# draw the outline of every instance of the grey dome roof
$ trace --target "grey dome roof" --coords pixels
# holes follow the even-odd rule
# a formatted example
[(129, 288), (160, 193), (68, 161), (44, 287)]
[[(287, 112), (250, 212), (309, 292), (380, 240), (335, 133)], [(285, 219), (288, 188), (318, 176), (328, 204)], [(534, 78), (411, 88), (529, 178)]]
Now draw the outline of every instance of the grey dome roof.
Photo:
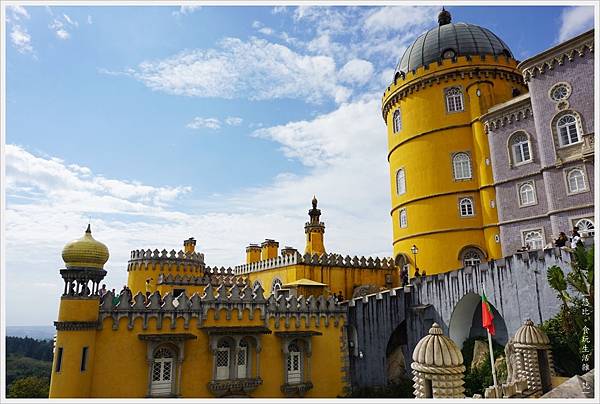
[(488, 29), (475, 25), (463, 23), (450, 23), (449, 12), (445, 20), (441, 18), (439, 26), (432, 29), (418, 37), (412, 45), (407, 48), (396, 68), (395, 73), (400, 72), (405, 74), (422, 66), (447, 58), (462, 56), (487, 55), (497, 56), (504, 55), (513, 58), (513, 55), (506, 43)]

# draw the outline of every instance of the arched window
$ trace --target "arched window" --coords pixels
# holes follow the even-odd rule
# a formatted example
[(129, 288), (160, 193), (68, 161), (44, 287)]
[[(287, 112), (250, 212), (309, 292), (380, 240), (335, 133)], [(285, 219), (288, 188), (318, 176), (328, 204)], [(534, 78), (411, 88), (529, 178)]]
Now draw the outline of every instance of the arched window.
[(172, 389), (174, 378), (174, 354), (172, 350), (166, 347), (160, 347), (155, 352), (153, 356), (152, 366), (151, 395), (155, 396), (160, 395), (168, 395), (172, 393)]
[(404, 169), (399, 169), (396, 174), (397, 195), (401, 195), (405, 193), (406, 191), (405, 173)]
[(473, 216), (474, 216), (474, 211), (473, 200), (470, 198), (464, 198), (460, 199), (459, 204), (460, 215), (464, 217)]
[(457, 87), (452, 87), (446, 91), (446, 104), (448, 112), (456, 112), (464, 110), (463, 95), (461, 90)]
[(521, 206), (526, 206), (530, 205), (535, 204), (535, 194), (534, 187), (532, 183), (528, 182), (520, 185), (519, 190), (519, 200)]
[(407, 226), (407, 216), (406, 209), (401, 209), (399, 213), (399, 217), (400, 227), (402, 228), (406, 228)]
[(293, 341), (288, 346), (287, 371), (287, 383), (289, 384), (302, 383), (302, 352), (300, 348), (297, 343)]
[(472, 178), (471, 163), (469, 155), (465, 153), (456, 153), (453, 157), (453, 162), (454, 178), (457, 180), (468, 179)]
[(523, 233), (523, 239), (525, 246), (532, 250), (537, 249), (541, 249), (545, 246), (543, 234), (541, 230), (530, 230)]
[(246, 340), (242, 339), (239, 343), (237, 358), (237, 378), (248, 378), (248, 368), (249, 350), (249, 346)]
[(230, 378), (230, 356), (231, 348), (228, 340), (223, 339), (218, 343), (215, 356), (216, 380), (226, 380)]
[(401, 113), (400, 109), (396, 109), (393, 115), (393, 133), (397, 133), (401, 131), (402, 127), (402, 120)]
[(481, 258), (480, 254), (477, 250), (473, 249), (468, 249), (463, 255), (463, 264), (465, 267), (470, 266), (476, 266), (480, 264), (481, 262)]
[(559, 139), (560, 146), (565, 146), (581, 142), (581, 135), (577, 123), (576, 116), (569, 114), (563, 116), (557, 121), (556, 126), (557, 131)]
[(595, 233), (595, 229), (593, 221), (589, 219), (579, 219), (575, 224), (576, 227), (578, 227), (580, 235), (583, 237), (593, 237)]
[(513, 164), (517, 165), (521, 164), (532, 161), (530, 143), (527, 135), (523, 132), (517, 132), (511, 136), (509, 143), (512, 154)]
[(567, 181), (568, 185), (569, 193), (575, 193), (584, 191), (587, 189), (585, 181), (585, 178), (583, 170), (579, 168), (576, 168), (569, 171), (567, 175)]

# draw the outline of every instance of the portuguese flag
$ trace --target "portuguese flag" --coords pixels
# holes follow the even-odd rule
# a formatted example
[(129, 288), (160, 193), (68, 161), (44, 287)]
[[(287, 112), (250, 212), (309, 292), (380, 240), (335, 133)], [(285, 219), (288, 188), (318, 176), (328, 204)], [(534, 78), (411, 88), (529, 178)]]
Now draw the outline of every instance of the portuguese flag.
[(493, 316), (491, 307), (484, 292), (482, 292), (482, 325), (491, 335), (495, 335), (495, 329), (493, 321)]

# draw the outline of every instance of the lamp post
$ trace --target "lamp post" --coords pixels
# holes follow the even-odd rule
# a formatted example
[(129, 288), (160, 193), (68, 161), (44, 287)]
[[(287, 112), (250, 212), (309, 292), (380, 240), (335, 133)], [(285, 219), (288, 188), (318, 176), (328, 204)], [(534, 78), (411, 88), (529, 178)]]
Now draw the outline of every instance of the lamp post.
[(413, 244), (413, 245), (411, 248), (411, 252), (413, 253), (415, 269), (415, 277), (418, 272), (417, 262), (417, 258), (416, 257), (419, 251), (417, 246)]

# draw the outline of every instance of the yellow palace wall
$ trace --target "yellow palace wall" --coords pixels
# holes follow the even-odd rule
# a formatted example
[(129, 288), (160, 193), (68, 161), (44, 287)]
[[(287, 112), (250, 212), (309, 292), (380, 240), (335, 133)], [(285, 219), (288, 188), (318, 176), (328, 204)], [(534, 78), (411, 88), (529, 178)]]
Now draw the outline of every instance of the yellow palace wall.
[[(112, 319), (105, 318), (102, 330), (58, 332), (57, 347), (63, 347), (62, 371), (58, 373), (53, 371), (50, 397), (112, 397), (135, 398), (146, 397), (148, 393), (148, 373), (149, 365), (146, 358), (146, 342), (139, 339), (138, 334), (169, 333), (191, 333), (198, 338), (185, 341), (180, 384), (182, 397), (213, 397), (206, 384), (212, 379), (213, 356), (209, 350), (208, 335), (201, 329), (196, 329), (197, 319), (191, 318), (188, 329), (184, 329), (184, 322), (181, 318), (176, 321), (176, 327), (172, 330), (169, 317), (164, 317), (161, 329), (157, 329), (156, 318), (150, 318), (147, 330), (142, 330), (142, 318), (134, 320), (133, 329), (129, 330), (127, 318), (120, 319), (118, 330), (112, 330)], [(335, 397), (343, 395), (344, 383), (342, 379), (343, 354), (340, 343), (344, 321), (342, 317), (336, 327), (332, 318), (328, 326), (316, 327), (313, 318), (308, 329), (302, 320), (302, 331), (311, 330), (323, 333), (312, 337), (311, 373), (306, 378), (315, 385), (303, 397)], [(251, 397), (282, 397), (281, 386), (284, 382), (284, 358), (282, 352), (282, 340), (273, 333), (261, 335), (260, 373), (263, 383), (251, 393)], [(224, 321), (227, 312), (221, 308), (220, 319), (215, 321), (212, 308), (208, 313), (208, 318), (203, 320), (202, 327), (225, 326), (265, 326), (264, 320), (260, 320), (260, 310), (256, 311), (253, 321), (248, 318), (248, 310), (244, 310), (242, 320), (237, 319), (237, 310), (232, 311), (232, 321)], [(96, 347), (89, 352), (88, 371), (80, 372), (82, 340), (93, 341)], [(291, 319), (289, 328), (285, 329), (282, 322), (278, 330), (275, 326), (275, 319), (270, 317), (267, 327), (273, 331), (286, 331), (297, 330), (295, 320)], [(79, 379), (88, 385), (83, 386)]]
[[(495, 199), (488, 141), (478, 118), (492, 106), (510, 99), (514, 88), (524, 92), (528, 91), (521, 82), (512, 80), (510, 74), (519, 74), (514, 60), (503, 57), (482, 59), (475, 55), (470, 61), (460, 56), (455, 63), (446, 58), (442, 64), (432, 63), (427, 70), (421, 67), (414, 73), (410, 72), (388, 88), (384, 95), (383, 102), (388, 135), (393, 233), (394, 257), (403, 254), (411, 264), (410, 273), (414, 273), (413, 255), (410, 250), (413, 244), (418, 247), (417, 266), (429, 275), (463, 267), (458, 255), (464, 247), (473, 246), (480, 248), (487, 258), (501, 258), (501, 248), (494, 236), (499, 235), (497, 213), (491, 202)], [(468, 152), (471, 158), (472, 178), (467, 180), (454, 180), (452, 158), (455, 152)], [(463, 92), (464, 110), (459, 112), (446, 112), (445, 89), (458, 86)], [(473, 198), (475, 213), (474, 217), (460, 217), (458, 199), (466, 196)], [(405, 170), (406, 192), (398, 196), (396, 186), (396, 173), (401, 168)], [(397, 133), (393, 133), (393, 112), (399, 107), (402, 115), (402, 129)], [(424, 84), (394, 100), (396, 96), (414, 84), (438, 76), (439, 80)], [(475, 69), (493, 69), (505, 76), (491, 74), (469, 77)], [(401, 208), (407, 211), (407, 228), (401, 228), (399, 217)]]

